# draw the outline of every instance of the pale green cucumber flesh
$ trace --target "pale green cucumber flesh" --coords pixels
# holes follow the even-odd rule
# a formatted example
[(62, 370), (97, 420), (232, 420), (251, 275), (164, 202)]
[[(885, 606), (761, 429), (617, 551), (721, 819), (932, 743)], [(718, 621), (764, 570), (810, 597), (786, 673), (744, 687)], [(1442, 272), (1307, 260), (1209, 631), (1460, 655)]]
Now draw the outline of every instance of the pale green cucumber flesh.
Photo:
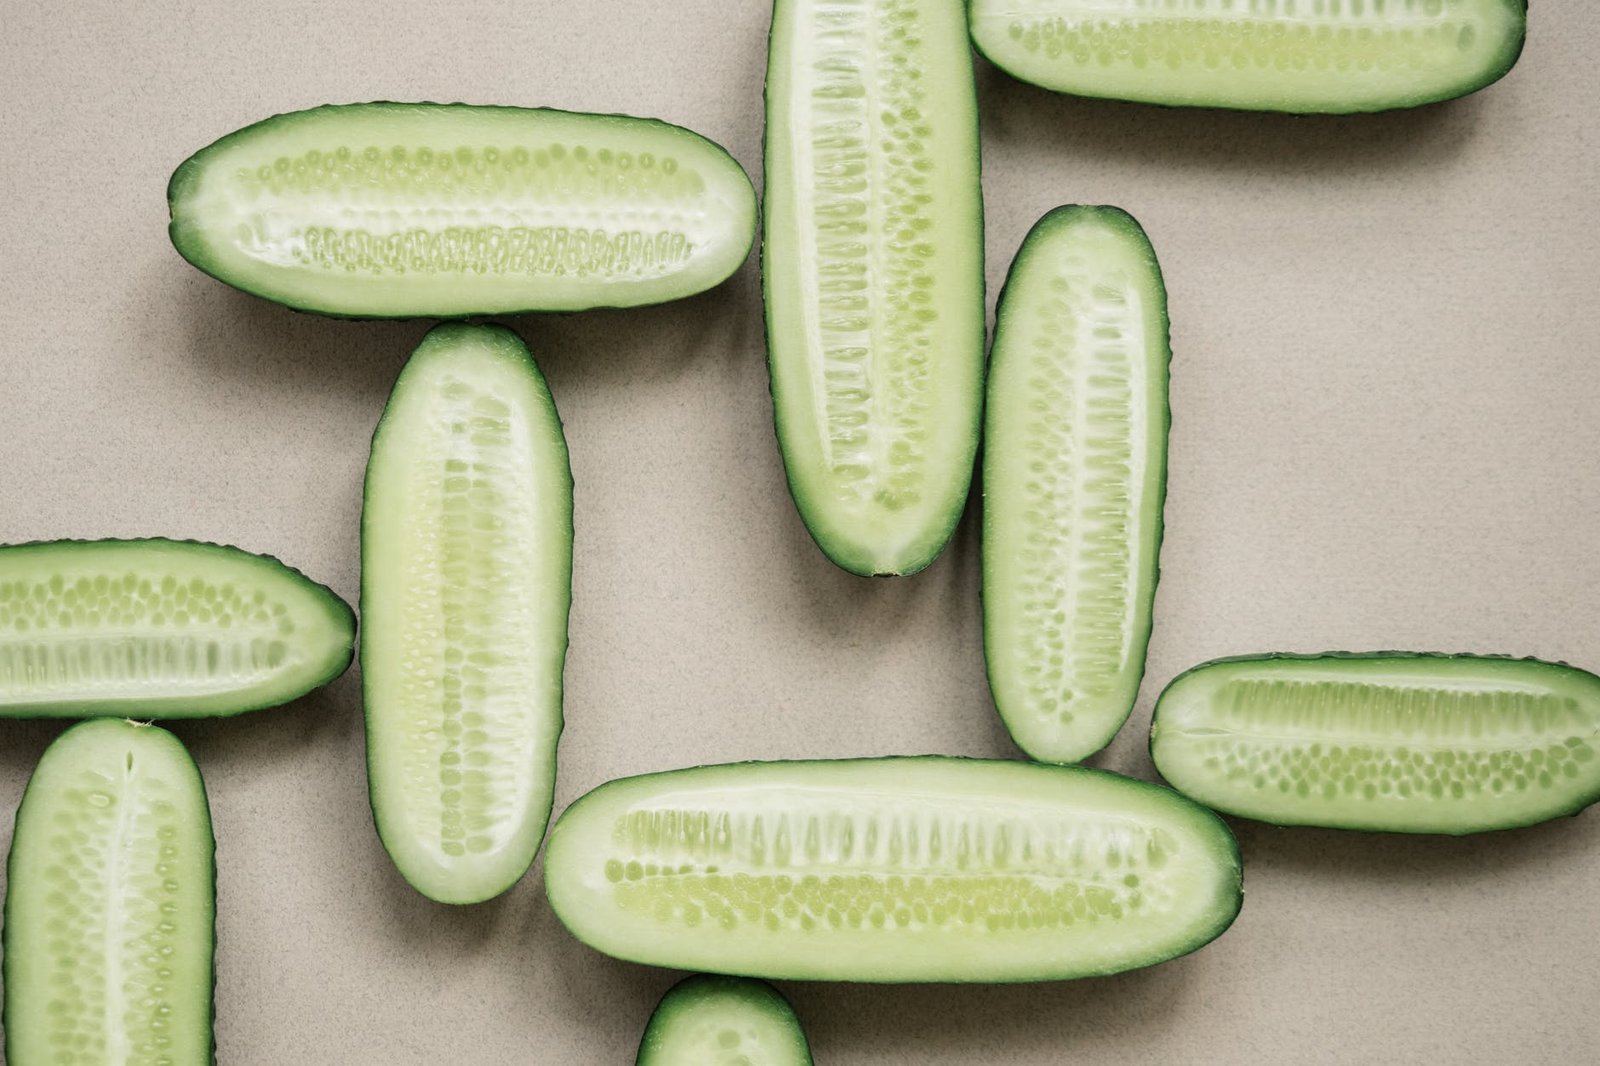
[(773, 987), (759, 980), (702, 974), (689, 977), (670, 989), (653, 1013), (640, 1045), (635, 1066), (813, 1066), (808, 1044), (791, 1006)]
[(500, 894), (525, 874), (543, 837), (552, 801), (557, 740), (562, 726), (562, 690), (572, 563), (572, 481), (562, 426), (543, 378), (520, 338), (499, 327), (447, 325), (431, 330), (402, 372), (374, 436), (362, 517), (362, 657), (371, 801), (379, 834), (402, 875), (421, 892), (441, 902), (472, 903)]
[(927, 757), (711, 766), (614, 781), (587, 794), (564, 813), (552, 830), (545, 862), (546, 890), (556, 915), (577, 938), (614, 957), (661, 966), (759, 977), (874, 982), (993, 982), (1061, 979), (1111, 973), (1159, 962), (1196, 949), (1223, 932), (1242, 901), (1238, 852), (1232, 836), (1216, 816), (1165, 788), (1079, 767)]
[(80, 717), (104, 715), (168, 719), (228, 715), (284, 704), (342, 675), (353, 657), (355, 620), (351, 609), (331, 591), (273, 559), (218, 545), (154, 539), (131, 541), (58, 541), (0, 547), (0, 717)]
[(1169, 105), (1312, 113), (1367, 112), (1414, 106), (1465, 95), (1498, 80), (1516, 63), (1526, 35), (1526, 0), (970, 0), (969, 15), (973, 43), (989, 60), (1018, 79), (1060, 92)]
[(207, 802), (198, 769), (177, 739), (159, 728), (101, 719), (72, 727), (46, 750), (24, 794), (9, 855), (4, 927), (5, 1061), (12, 1066), (150, 1066), (212, 1062), (215, 851)]
[(1059, 207), (1039, 221), (1019, 250), (999, 304), (985, 418), (982, 583), (985, 659), (994, 700), (1015, 742), (1035, 760), (1077, 762), (1106, 745), (1128, 717), (1139, 689), (1150, 634), (1165, 493), (1169, 343), (1165, 290), (1154, 252), (1138, 223), (1117, 208)]
[(1218, 810), (1271, 823), (1414, 833), (1461, 834), (1528, 825), (1580, 811), (1600, 798), (1600, 677), (1561, 664), (1487, 657), (1378, 653), (1365, 655), (1279, 656), (1217, 660), (1180, 675), (1159, 698), (1151, 733), (1151, 754), (1162, 775), (1178, 790)]
[(813, 539), (836, 564), (858, 574), (906, 574), (927, 566), (947, 542), (964, 506), (976, 451), (983, 366), (984, 316), (981, 205), (975, 93), (962, 9), (955, 0), (775, 0), (767, 73), (763, 274), (770, 371), (777, 433), (792, 494)]
[(169, 184), (170, 236), (177, 250), (195, 266), (230, 285), (294, 308), (347, 317), (444, 317), (650, 304), (687, 296), (719, 284), (746, 260), (755, 232), (755, 193), (744, 171), (721, 147), (681, 127), (649, 119), (537, 109), (461, 105), (376, 103), (322, 107), (275, 116), (222, 138), (180, 165)]

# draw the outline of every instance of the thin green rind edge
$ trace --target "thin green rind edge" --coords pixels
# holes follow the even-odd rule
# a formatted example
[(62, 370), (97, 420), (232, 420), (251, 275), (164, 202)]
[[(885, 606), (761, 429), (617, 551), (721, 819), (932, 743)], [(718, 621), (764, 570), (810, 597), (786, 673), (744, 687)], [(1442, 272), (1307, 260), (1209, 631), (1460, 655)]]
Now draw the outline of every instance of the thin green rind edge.
[[(1026, 972), (999, 978), (967, 979), (959, 975), (926, 974), (910, 978), (837, 977), (825, 974), (805, 974), (792, 971), (736, 972), (696, 966), (703, 973), (771, 980), (820, 981), (873, 985), (929, 984), (975, 985), (982, 984), (1008, 985), (1060, 981), (1105, 976), (1147, 968), (1194, 953), (1214, 941), (1230, 928), (1244, 904), (1243, 862), (1236, 836), (1215, 810), (1166, 785), (1080, 765), (1061, 765), (933, 754), (797, 760), (749, 760), (657, 771), (610, 780), (591, 789), (567, 807), (551, 830), (546, 855), (547, 872), (555, 853), (555, 842), (563, 820), (608, 789), (635, 782), (709, 770), (731, 771), (772, 766), (803, 768), (808, 766), (879, 763), (938, 763), (955, 765), (1018, 766), (1037, 773), (1089, 775), (1118, 782), (1122, 786), (1156, 795), (1189, 811), (1198, 825), (1212, 831), (1213, 843), (1220, 844), (1227, 869), (1231, 869), (1232, 907), (1218, 914), (1217, 921), (1172, 949), (1127, 966), (1072, 972)], [(552, 879), (545, 876), (546, 898), (558, 920), (571, 936), (603, 955), (639, 965), (671, 967), (670, 963), (609, 951), (597, 946), (573, 930), (572, 923), (548, 890)]]
[[(763, 193), (758, 254), (763, 296), (763, 325), (768, 371), (768, 393), (774, 412), (774, 430), (788, 488), (807, 533), (825, 557), (841, 569), (859, 577), (895, 577), (915, 575), (933, 564), (951, 540), (970, 499), (973, 473), (977, 465), (984, 414), (983, 409), (987, 363), (986, 355), (987, 323), (980, 315), (977, 342), (980, 355), (975, 361), (976, 377), (971, 386), (976, 396), (968, 458), (967, 488), (954, 502), (944, 522), (935, 527), (928, 546), (903, 567), (890, 571), (877, 570), (869, 561), (857, 558), (846, 545), (835, 544), (819, 530), (812, 518), (813, 506), (810, 496), (797, 483), (787, 450), (783, 447), (783, 409), (773, 385), (774, 342), (773, 317), (769, 310), (771, 297), (766, 267), (767, 221), (764, 192), (770, 179), (767, 148), (771, 122), (762, 122)], [(976, 96), (976, 72), (972, 70), (974, 91), (973, 116), (974, 143), (979, 146), (976, 181), (979, 190), (976, 241), (980, 251), (976, 273), (980, 302), (987, 303), (987, 280), (983, 253), (986, 215), (981, 194), (982, 165), (980, 108)], [(773, 0), (774, 16), (768, 30), (768, 62), (763, 79), (763, 116), (770, 116), (773, 96), (770, 60), (777, 8), (790, 0)]]
[[(235, 290), (293, 311), (346, 321), (407, 321), (420, 319), (451, 320), (544, 313), (568, 314), (591, 310), (613, 310), (652, 306), (692, 297), (720, 286), (743, 266), (753, 249), (759, 224), (757, 197), (748, 173), (724, 146), (689, 128), (657, 118), (619, 113), (585, 112), (559, 108), (455, 102), (377, 100), (342, 104), (329, 104), (271, 115), (229, 133), (193, 153), (174, 170), (167, 184), (168, 237), (179, 256), (202, 273)], [(206, 164), (210, 155), (281, 121), (325, 111), (351, 111), (423, 108), (554, 114), (586, 119), (643, 124), (682, 134), (710, 149), (743, 178), (751, 207), (748, 242), (728, 271), (706, 284), (660, 300), (611, 304), (598, 302), (578, 307), (549, 308), (537, 306), (444, 313), (428, 312), (382, 314), (340, 311), (280, 300), (214, 271), (202, 249), (190, 247), (177, 218), (177, 202)]]
[[(1267, 653), (1224, 656), (1204, 661), (1179, 673), (1165, 687), (1156, 700), (1147, 747), (1151, 760), (1160, 774), (1166, 778), (1155, 752), (1161, 717), (1162, 704), (1169, 690), (1191, 675), (1215, 666), (1269, 662), (1290, 662), (1406, 660), (1471, 661), (1492, 664), (1525, 664), (1583, 676), (1600, 688), (1600, 676), (1564, 661), (1506, 654), (1426, 652), (1383, 650), (1365, 652), (1331, 651), (1316, 653)], [(1282, 828), (1311, 828), (1405, 836), (1462, 837), (1527, 828), (1566, 817), (1576, 817), (1600, 800), (1600, 773), (1593, 792), (1572, 806), (1555, 808), (1546, 816), (1452, 831), (1435, 827), (1409, 828), (1372, 824), (1356, 820), (1329, 821), (1325, 820), (1268, 819), (1198, 799), (1169, 782), (1168, 787), (1194, 802), (1230, 817)]]
[(61, 711), (43, 711), (44, 704), (8, 705), (0, 700), (0, 719), (32, 720), (81, 718), (85, 717), (161, 721), (195, 720), (235, 717), (239, 715), (284, 706), (335, 681), (345, 673), (354, 660), (357, 631), (357, 615), (347, 602), (330, 588), (274, 556), (220, 543), (155, 536), (138, 538), (64, 539), (30, 541), (0, 546), (0, 558), (7, 553), (101, 548), (110, 545), (159, 545), (181, 549), (186, 553), (225, 555), (278, 574), (303, 589), (324, 606), (336, 627), (346, 634), (343, 653), (330, 659), (326, 671), (314, 682), (284, 698), (264, 702), (244, 701), (229, 709), (193, 713), (171, 710), (172, 705), (183, 702), (180, 697), (126, 700), (110, 704), (82, 701), (60, 704)]
[(1521, 17), (1516, 21), (1521, 32), (1511, 35), (1503, 52), (1503, 64), (1492, 66), (1482, 79), (1466, 82), (1464, 88), (1453, 87), (1438, 94), (1395, 98), (1396, 102), (1372, 106), (1345, 108), (1310, 108), (1254, 107), (1242, 104), (1190, 103), (1139, 99), (1116, 95), (1057, 89), (1015, 73), (1006, 63), (985, 51), (971, 31), (971, 9), (976, 0), (965, 0), (968, 13), (969, 34), (974, 51), (1013, 80), (1060, 95), (1092, 100), (1104, 100), (1170, 109), (1223, 111), (1237, 113), (1268, 113), (1313, 116), (1376, 114), (1415, 108), (1462, 98), (1487, 88), (1504, 78), (1517, 64), (1526, 47), (1528, 0), (1510, 0), (1521, 7)]
[[(563, 669), (558, 675), (556, 695), (556, 743), (552, 743), (548, 773), (553, 781), (557, 776), (559, 737), (564, 729), (565, 661), (570, 645), (574, 489), (569, 450), (561, 417), (543, 374), (525, 342), (517, 332), (500, 325), (447, 322), (430, 329), (416, 349), (420, 350), (435, 334), (466, 330), (477, 332), (489, 331), (512, 343), (507, 347), (529, 370), (549, 408), (559, 432), (557, 438), (567, 475), (566, 480), (566, 528), (568, 548), (567, 582), (564, 592), (566, 619), (561, 650)], [(443, 899), (431, 894), (410, 877), (394, 858), (377, 813), (379, 805), (373, 789), (374, 773), (371, 738), (373, 719), (367, 681), (370, 672), (364, 640), (359, 651), (363, 682), (363, 708), (369, 805), (375, 830), (393, 864), (406, 882), (424, 897), (439, 903), (464, 906), (485, 902), (508, 891), (526, 875), (549, 831), (554, 799), (545, 810), (535, 845), (526, 863), (507, 883), (485, 893), (469, 893), (454, 899)], [(373, 477), (376, 440), (389, 416), (392, 402), (404, 383), (417, 354), (415, 349), (401, 370), (373, 432), (368, 465), (363, 479), (361, 531), (361, 600), (364, 612), (367, 586), (366, 546), (368, 542), (368, 514), (365, 503)]]
[[(183, 754), (194, 771), (200, 799), (199, 810), (208, 836), (212, 843), (208, 856), (212, 900), (208, 963), (211, 980), (208, 1012), (204, 1020), (210, 1049), (209, 1062), (216, 1066), (216, 1039), (215, 1034), (217, 973), (216, 960), (216, 894), (217, 872), (215, 835), (208, 794), (197, 762), (182, 741), (168, 730), (123, 719), (127, 725), (143, 729), (154, 729), (166, 735)], [(15, 882), (16, 830), (30, 799), (26, 787), (13, 821), (13, 835), (6, 862), (8, 892), (0, 916), (0, 983), (5, 987), (0, 1003), (0, 1028), (4, 1028), (4, 1059), (15, 1066), (24, 1066), (17, 1057), (13, 1041), (13, 1027), (5, 1022), (5, 1015), (11, 1011), (11, 990), (18, 986), (12, 974), (13, 956), (9, 942), (9, 932), (12, 927), (12, 898), (8, 887)], [(97, 718), (74, 723), (65, 730), (47, 747), (46, 752), (75, 731), (118, 721), (114, 718)]]
[(697, 973), (678, 982), (663, 995), (653, 1012), (641, 1039), (634, 1066), (652, 1066), (656, 1063), (657, 1047), (652, 1040), (658, 1028), (666, 1029), (674, 1023), (676, 1015), (690, 1000), (709, 997), (737, 996), (745, 1000), (761, 998), (760, 1008), (768, 1011), (776, 1018), (780, 1016), (791, 1031), (803, 1058), (793, 1060), (792, 1066), (813, 1066), (813, 1060), (804, 1030), (792, 1005), (775, 987), (762, 979), (732, 975)]
[[(998, 340), (1007, 308), (1006, 295), (1037, 239), (1042, 240), (1056, 229), (1088, 214), (1128, 234), (1144, 248), (1161, 300), (1162, 346), (1166, 354), (1161, 406), (1163, 447), (1160, 478), (1153, 507), (1155, 520), (1152, 534), (1154, 565), (1149, 597), (1141, 607), (1145, 651), (1140, 657), (1140, 676), (1126, 710), (1109, 725), (1102, 738), (1075, 758), (1061, 759), (1031, 750), (1018, 739), (1010, 716), (998, 697), (988, 638), (989, 599), (983, 594), (987, 584), (980, 579), (980, 609), (984, 625), (984, 653), (986, 681), (997, 711), (1013, 741), (1031, 760), (1058, 765), (1071, 765), (1104, 749), (1122, 729), (1134, 709), (1148, 659), (1148, 644), (1154, 629), (1154, 604), (1161, 577), (1161, 550), (1165, 532), (1164, 509), (1169, 477), (1168, 444), (1171, 428), (1170, 369), (1172, 358), (1169, 300), (1164, 275), (1150, 238), (1136, 218), (1126, 210), (1112, 205), (1085, 205), (1067, 204), (1050, 210), (1030, 228), (1011, 264), (997, 304), (995, 336)], [(980, 570), (987, 571), (987, 549), (990, 539), (986, 507), (981, 525)], [(984, 436), (992, 409), (985, 389)], [(986, 475), (982, 481), (983, 498), (987, 500), (990, 481)]]

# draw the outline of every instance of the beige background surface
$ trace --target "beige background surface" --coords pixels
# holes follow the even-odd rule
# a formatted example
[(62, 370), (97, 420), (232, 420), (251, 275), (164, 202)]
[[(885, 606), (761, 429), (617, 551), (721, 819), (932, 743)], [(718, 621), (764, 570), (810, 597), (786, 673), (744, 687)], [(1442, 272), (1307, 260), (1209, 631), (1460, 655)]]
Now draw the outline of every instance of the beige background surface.
[[(1528, 52), (1505, 82), (1466, 101), (1388, 116), (1340, 119), (1179, 112), (1053, 97), (979, 64), (991, 303), (1013, 252), (1034, 218), (1063, 201), (1119, 203), (1143, 220), (1167, 269), (1174, 330), (1169, 528), (1146, 684), (1130, 724), (1098, 764), (1152, 777), (1143, 742), (1153, 697), (1177, 671), (1213, 655), (1273, 650), (1406, 648), (1538, 655), (1600, 669), (1600, 299), (1600, 124), (1599, 31), (1585, 3), (1536, 4)], [(727, 145), (759, 182), (766, 6), (759, 0), (458, 0), (85, 1), (62, 5), (0, 1), (0, 541), (159, 534), (225, 541), (277, 555), (356, 598), (359, 492), (369, 436), (394, 376), (427, 325), (342, 323), (296, 315), (229, 290), (182, 263), (165, 239), (164, 181), (183, 157), (226, 132), (276, 111), (377, 98), (536, 104), (652, 115), (688, 125)], [(974, 514), (936, 566), (913, 580), (866, 582), (833, 569), (809, 541), (787, 495), (771, 428), (755, 261), (716, 292), (657, 310), (514, 319), (547, 371), (569, 435), (577, 486), (577, 561), (558, 809), (601, 781), (635, 772), (729, 759), (929, 752), (1015, 756), (987, 698), (979, 647)], [(1575, 1063), (1593, 1061), (1600, 1028), (1600, 812), (1556, 825), (1462, 841), (1281, 831), (1240, 823), (1248, 901), (1234, 929), (1195, 956), (1113, 979), (1013, 988), (786, 986), (823, 1064), (1134, 1063)], [(538, 870), (497, 903), (451, 911), (417, 897), (385, 861), (366, 804), (357, 674), (293, 706), (233, 722), (179, 726), (204, 769), (215, 813), (220, 869), (217, 1040), (225, 1066), (625, 1063), (671, 974), (611, 961), (574, 942), (550, 916)], [(11, 811), (55, 724), (0, 722), (0, 810)]]

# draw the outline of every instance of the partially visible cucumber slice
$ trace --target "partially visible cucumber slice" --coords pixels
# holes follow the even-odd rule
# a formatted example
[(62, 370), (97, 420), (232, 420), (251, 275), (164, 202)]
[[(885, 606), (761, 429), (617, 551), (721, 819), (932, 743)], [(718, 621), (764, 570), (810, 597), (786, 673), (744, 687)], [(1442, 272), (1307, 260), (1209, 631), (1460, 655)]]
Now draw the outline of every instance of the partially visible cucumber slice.
[(168, 719), (229, 715), (286, 703), (342, 675), (352, 659), (355, 623), (353, 612), (336, 594), (273, 559), (218, 545), (153, 539), (132, 541), (59, 541), (0, 547), (0, 717), (82, 717), (96, 715)]
[(1163, 104), (1293, 112), (1366, 112), (1409, 107), (1466, 95), (1499, 80), (1516, 63), (1526, 35), (1526, 0), (970, 0), (969, 17), (973, 41), (980, 52), (1015, 78), (1061, 92)]
[(773, 987), (761, 981), (737, 977), (694, 975), (675, 985), (659, 1003), (643, 1036), (635, 1066), (813, 1066), (806, 1038), (790, 1005)]
[(572, 563), (572, 481), (562, 426), (543, 378), (519, 337), (499, 327), (448, 325), (431, 330), (402, 372), (374, 436), (362, 519), (362, 649), (371, 801), (379, 834), (400, 871), (419, 891), (441, 902), (471, 903), (500, 894), (526, 873), (542, 838), (552, 804), (557, 740), (562, 726), (562, 690)]
[(708, 766), (610, 782), (582, 797), (556, 821), (545, 858), (546, 891), (557, 916), (578, 938), (606, 954), (646, 964), (762, 977), (883, 982), (960, 982), (1052, 980), (1111, 973), (1160, 962), (1199, 948), (1228, 927), (1241, 905), (1240, 859), (1232, 835), (1212, 813), (1158, 786), (1084, 768), (928, 757)]
[(722, 282), (746, 259), (755, 235), (755, 193), (744, 171), (721, 147), (681, 127), (648, 119), (525, 108), (385, 102), (322, 107), (273, 117), (224, 137), (187, 160), (173, 175), (168, 191), (173, 245), (194, 266), (235, 287), (298, 309), (351, 317), (444, 317), (650, 304), (691, 295)]
[(23, 796), (10, 851), (4, 925), (5, 1061), (12, 1066), (159, 1064), (195, 1066), (212, 1062), (215, 851), (205, 790), (196, 766), (177, 738), (158, 728), (104, 720), (75, 725), (47, 748)]
[(762, 259), (770, 370), (777, 431), (791, 492), (813, 538), (835, 564), (860, 575), (909, 573), (927, 566), (943, 548), (961, 514), (970, 484), (979, 428), (985, 315), (977, 114), (970, 51), (959, 0), (775, 0), (767, 72), (766, 192)]
[(1035, 760), (1076, 762), (1105, 746), (1130, 714), (1143, 674), (1156, 581), (1166, 474), (1168, 347), (1166, 295), (1154, 251), (1136, 220), (1117, 208), (1072, 206), (1051, 211), (1033, 228), (1018, 253), (1000, 300), (988, 387), (983, 474), (983, 599), (985, 655), (993, 698), (1015, 742)]
[(1420, 833), (1462, 834), (1529, 825), (1582, 810), (1600, 798), (1600, 678), (1572, 667), (1533, 660), (1382, 653), (1365, 655), (1273, 656), (1219, 660), (1196, 667), (1175, 679), (1158, 700), (1151, 736), (1151, 752), (1159, 771), (1179, 790), (1219, 810), (1277, 824)]

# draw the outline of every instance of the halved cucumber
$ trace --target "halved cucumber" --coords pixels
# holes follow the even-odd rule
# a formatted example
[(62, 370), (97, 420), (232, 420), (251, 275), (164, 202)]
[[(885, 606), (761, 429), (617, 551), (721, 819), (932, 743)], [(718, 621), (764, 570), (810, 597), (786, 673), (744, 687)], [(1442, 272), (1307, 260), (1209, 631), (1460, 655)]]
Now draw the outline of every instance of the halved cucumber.
[(1219, 660), (1196, 667), (1175, 679), (1157, 701), (1150, 750), (1158, 769), (1176, 788), (1218, 810), (1278, 824), (1421, 833), (1461, 834), (1523, 826), (1579, 811), (1600, 799), (1600, 678), (1572, 667), (1539, 661), (1483, 657), (1380, 653), (1363, 655), (1271, 656)]
[(1051, 980), (1117, 972), (1180, 956), (1209, 942), (1230, 924), (1242, 903), (1239, 857), (1232, 835), (1212, 813), (1161, 787), (1083, 768), (925, 757), (710, 766), (613, 781), (588, 793), (563, 814), (552, 831), (544, 868), (547, 892), (556, 915), (578, 939), (617, 958), (670, 967), (776, 978), (891, 982), (961, 982)]
[(836, 564), (858, 574), (906, 574), (927, 566), (946, 543), (962, 510), (970, 482), (978, 430), (984, 335), (982, 225), (976, 107), (970, 53), (959, 0), (775, 0), (767, 76), (766, 191), (762, 258), (770, 368), (777, 432), (792, 493), (812, 537)]
[(194, 1066), (212, 1061), (215, 850), (205, 790), (197, 767), (176, 737), (158, 728), (102, 719), (73, 726), (46, 750), (23, 796), (9, 856), (4, 928), (5, 1060), (12, 1066), (52, 1066), (149, 1063)]
[(362, 662), (366, 711), (370, 795), (378, 832), (401, 873), (422, 893), (440, 902), (473, 903), (502, 893), (526, 872), (543, 836), (551, 808), (557, 740), (562, 726), (562, 690), (572, 563), (572, 480), (561, 423), (543, 378), (519, 337), (499, 327), (447, 325), (431, 330), (401, 373), (374, 436), (362, 517)]
[(674, 986), (659, 1003), (643, 1036), (635, 1066), (813, 1066), (808, 1044), (792, 1008), (779, 992), (763, 981), (734, 977), (695, 974)]
[(386, 103), (327, 106), (273, 117), (224, 137), (179, 166), (168, 191), (173, 245), (193, 265), (230, 285), (297, 309), (353, 317), (459, 317), (481, 313), (566, 310), (656, 303), (695, 294), (724, 280), (746, 259), (754, 238), (755, 200), (750, 180), (723, 148), (681, 127), (642, 118), (525, 108)]
[(994, 700), (1015, 742), (1033, 758), (1053, 762), (1075, 762), (1106, 746), (1132, 710), (1144, 669), (1158, 568), (1166, 474), (1168, 349), (1167, 299), (1154, 251), (1136, 220), (1117, 208), (1068, 206), (1048, 213), (1023, 241), (1001, 296), (988, 386), (983, 475), (983, 599), (985, 656)]
[(1164, 104), (1294, 112), (1366, 112), (1408, 107), (1458, 97), (1487, 86), (1509, 72), (1522, 50), (1526, 29), (1527, 0), (970, 0), (969, 14), (973, 43), (989, 60), (1018, 79), (1066, 93)]
[(331, 591), (271, 558), (213, 544), (152, 540), (59, 541), (0, 547), (0, 717), (83, 717), (97, 715), (167, 719), (229, 715), (286, 703), (342, 675), (353, 657), (355, 618), (349, 607)]

